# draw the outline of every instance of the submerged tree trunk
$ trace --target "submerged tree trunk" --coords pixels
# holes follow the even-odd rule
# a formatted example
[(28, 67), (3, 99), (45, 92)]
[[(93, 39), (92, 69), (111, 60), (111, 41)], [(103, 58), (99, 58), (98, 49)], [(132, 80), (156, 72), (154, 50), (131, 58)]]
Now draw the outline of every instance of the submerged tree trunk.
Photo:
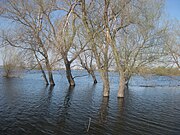
[(49, 83), (46, 76), (45, 71), (42, 69), (41, 71), (44, 79), (46, 83), (46, 85), (49, 85)]
[(108, 97), (109, 95), (110, 87), (109, 83), (108, 70), (107, 72), (103, 71), (102, 73), (101, 71), (101, 76), (103, 83), (103, 95), (104, 97)]
[(94, 71), (91, 71), (90, 73), (93, 79), (94, 84), (98, 83), (97, 82), (97, 81)]
[(123, 73), (121, 73), (119, 80), (120, 83), (119, 84), (118, 96), (116, 97), (120, 98), (124, 98), (124, 94), (126, 89), (128, 89), (129, 82), (130, 78), (130, 76), (127, 76)]
[(116, 97), (120, 98), (124, 98), (124, 93), (126, 85), (125, 80), (125, 79), (124, 75), (121, 75), (120, 78), (119, 88), (118, 92), (118, 96)]
[(51, 86), (54, 86), (55, 85), (54, 81), (51, 67), (48, 59), (45, 59), (46, 63), (46, 67), (48, 71), (49, 82)]
[(128, 90), (129, 84), (130, 77), (126, 77), (125, 80), (125, 85)]
[(39, 41), (40, 47), (41, 47), (43, 51), (43, 55), (45, 60), (46, 68), (48, 72), (48, 76), (50, 85), (53, 86), (55, 85), (53, 77), (51, 65), (49, 60), (48, 53), (45, 47), (44, 48), (44, 44), (43, 44), (41, 39), (38, 34), (37, 37), (36, 36), (38, 43)]
[(52, 70), (49, 70), (48, 72), (50, 85), (53, 86), (55, 85), (53, 77)]
[[(101, 43), (99, 44), (96, 43), (95, 36), (93, 35), (96, 35), (92, 29), (91, 24), (92, 20), (90, 20), (87, 16), (87, 11), (86, 4), (85, 0), (83, 0), (81, 1), (82, 15), (82, 21), (88, 35), (88, 41), (90, 38), (91, 42), (90, 46), (96, 61), (96, 63), (100, 72), (103, 83), (103, 95), (104, 97), (108, 97), (109, 95), (110, 88), (109, 84), (108, 67), (109, 58), (108, 57), (109, 46), (108, 42), (102, 49)], [(102, 52), (103, 56), (99, 54)], [(108, 40), (108, 37), (106, 37), (106, 40)], [(104, 42), (103, 43), (104, 45)]]
[(70, 68), (71, 63), (69, 62), (67, 58), (65, 59), (64, 60), (65, 65), (66, 69), (66, 76), (70, 86), (75, 86), (75, 82), (71, 72), (71, 66)]
[(48, 78), (47, 80), (46, 74), (37, 56), (34, 50), (34, 54), (36, 59), (38, 63), (39, 68), (40, 67), (42, 74), (43, 77), (45, 81), (46, 85), (49, 85)]

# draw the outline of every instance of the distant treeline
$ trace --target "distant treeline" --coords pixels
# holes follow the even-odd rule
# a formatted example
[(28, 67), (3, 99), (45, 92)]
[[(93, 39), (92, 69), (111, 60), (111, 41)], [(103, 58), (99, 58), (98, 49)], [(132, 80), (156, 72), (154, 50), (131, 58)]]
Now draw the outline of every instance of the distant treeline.
[[(147, 68), (149, 67), (144, 67), (140, 69), (135, 72), (136, 74), (145, 75), (153, 74), (161, 76), (180, 76), (180, 69), (176, 67), (170, 67), (158, 66), (160, 67)], [(65, 70), (65, 68), (55, 68), (54, 71), (57, 70)], [(35, 70), (41, 70), (41, 69), (37, 67), (35, 68), (33, 69)], [(81, 68), (77, 69), (73, 69), (76, 70), (85, 70)], [(109, 72), (114, 72), (114, 70), (110, 70)], [(23, 68), (26, 69), (31, 69), (29, 68)]]
[(160, 67), (148, 68), (147, 67), (145, 68), (140, 69), (137, 73), (141, 75), (152, 74), (163, 76), (180, 76), (180, 69), (176, 68), (167, 67), (159, 66)]

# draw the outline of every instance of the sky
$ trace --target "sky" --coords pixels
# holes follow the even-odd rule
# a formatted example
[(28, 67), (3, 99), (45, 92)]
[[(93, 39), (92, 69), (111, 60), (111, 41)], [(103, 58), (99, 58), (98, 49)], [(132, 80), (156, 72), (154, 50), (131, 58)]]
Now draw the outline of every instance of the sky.
[(167, 13), (169, 16), (167, 16), (171, 19), (176, 19), (180, 20), (180, 0), (166, 0), (165, 7), (165, 9)]
[[(165, 11), (169, 20), (174, 19), (180, 20), (180, 0), (165, 0)], [(7, 26), (8, 24), (4, 19), (0, 18), (0, 28), (5, 27), (7, 28), (9, 26)], [(2, 52), (0, 49), (0, 65), (2, 65)]]

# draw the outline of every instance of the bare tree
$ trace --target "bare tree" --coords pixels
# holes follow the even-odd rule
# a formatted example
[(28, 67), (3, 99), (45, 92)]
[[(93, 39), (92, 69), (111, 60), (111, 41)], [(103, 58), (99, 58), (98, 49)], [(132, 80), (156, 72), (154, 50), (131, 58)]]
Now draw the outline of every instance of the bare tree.
[[(2, 16), (14, 21), (20, 28), (20, 32), (16, 39), (5, 38), (7, 43), (13, 46), (28, 50), (32, 52), (45, 78), (45, 73), (43, 67), (44, 64), (48, 72), (49, 82), (52, 86), (54, 83), (52, 72), (52, 66), (62, 58), (66, 71), (67, 80), (71, 86), (75, 86), (74, 78), (71, 72), (71, 64), (79, 57), (82, 67), (86, 69), (91, 74), (94, 79), (94, 82), (97, 82), (94, 73), (93, 60), (95, 60), (96, 65), (101, 77), (103, 84), (103, 96), (109, 96), (110, 89), (108, 72), (111, 65), (112, 61), (116, 63), (116, 68), (119, 74), (119, 82), (118, 97), (124, 97), (124, 92), (132, 75), (142, 67), (151, 64), (160, 58), (163, 54), (163, 49), (164, 39), (167, 28), (160, 22), (163, 5), (164, 0), (154, 0), (150, 1), (146, 0), (71, 0), (54, 0), (50, 1), (46, 0), (36, 0), (32, 1), (22, 0), (7, 0), (2, 7)], [(175, 52), (174, 47), (170, 47), (169, 51), (176, 64), (179, 65), (179, 53)], [(84, 38), (79, 40), (78, 33), (83, 33)], [(88, 50), (86, 53), (86, 47)]]
[(79, 60), (81, 64), (82, 68), (84, 68), (91, 76), (95, 85), (97, 82), (97, 80), (94, 72), (96, 69), (95, 65), (94, 58), (92, 51), (87, 51), (89, 52), (86, 51), (84, 52), (80, 55), (79, 56)]
[(3, 57), (2, 55), (3, 59), (2, 57), (3, 63), (3, 68), (4, 72), (3, 76), (8, 78), (13, 77), (19, 77), (21, 74), (24, 67), (23, 65), (24, 65), (23, 59), (20, 51), (11, 47), (5, 47), (5, 49), (4, 47), (2, 51)]
[(161, 28), (159, 20), (160, 20), (162, 5), (163, 7), (162, 1), (152, 1), (150, 2), (145, 0), (135, 1), (128, 1), (124, 0), (120, 1), (114, 0), (105, 0), (104, 13), (104, 26), (106, 29), (106, 41), (111, 47), (114, 57), (117, 68), (120, 75), (120, 81), (118, 93), (118, 97), (124, 97), (125, 86), (128, 85), (129, 80), (134, 72), (142, 66), (149, 64), (156, 60), (161, 56), (163, 40), (163, 34), (165, 33), (166, 27)]
[[(73, 1), (75, 2), (63, 0), (59, 2), (61, 3), (59, 5), (57, 0), (53, 5), (54, 8), (49, 9), (44, 9), (41, 3), (38, 5), (40, 5), (44, 15), (49, 27), (48, 31), (50, 31), (50, 35), (48, 36), (47, 37), (48, 42), (51, 43), (51, 47), (56, 51), (54, 52), (59, 52), (59, 54), (61, 57), (63, 61), (65, 66), (67, 79), (69, 83), (70, 86), (75, 86), (75, 83), (74, 78), (71, 72), (71, 65), (74, 61), (79, 55), (83, 50), (85, 46), (86, 45), (82, 46), (74, 52), (72, 52), (72, 50), (75, 46), (77, 48), (78, 45), (74, 42), (79, 25), (76, 21), (77, 19), (77, 15), (73, 14), (75, 8), (78, 4), (78, 1)], [(59, 13), (60, 14), (64, 13), (63, 14), (61, 17), (62, 18), (52, 18), (51, 16), (55, 11)]]
[[(78, 45), (80, 48), (84, 48), (83, 52), (80, 54), (79, 54), (77, 63), (78, 62), (80, 62), (80, 67), (81, 67), (87, 71), (90, 76), (91, 74), (92, 80), (93, 78), (93, 83), (96, 84), (97, 82), (96, 76), (95, 74), (95, 70), (97, 70), (96, 65), (95, 59), (92, 51), (89, 45), (87, 44), (91, 43), (86, 41), (86, 36), (85, 38), (86, 33), (84, 29), (84, 27), (80, 27), (79, 32), (78, 30), (77, 38), (76, 38), (78, 42), (79, 45)], [(74, 48), (75, 50), (76, 53), (78, 49), (77, 47)]]
[[(25, 0), (21, 1), (22, 0), (11, 1), (13, 0), (9, 0), (5, 2), (3, 7), (4, 13), (1, 15), (15, 22), (17, 26), (19, 26), (23, 32), (25, 37), (21, 37), (16, 41), (23, 43), (22, 45), (18, 44), (18, 45), (6, 38), (6, 42), (15, 47), (19, 47), (23, 49), (27, 49), (32, 51), (37, 62), (40, 67), (42, 67), (40, 64), (43, 62), (45, 63), (48, 72), (49, 82), (52, 86), (55, 84), (53, 79), (52, 70), (52, 65), (60, 61), (62, 56), (66, 68), (66, 72), (68, 81), (70, 85), (74, 86), (75, 84), (74, 79), (71, 72), (71, 64), (78, 56), (83, 50), (83, 47), (76, 52), (70, 54), (73, 46), (76, 46), (74, 40), (77, 30), (77, 25), (76, 21), (77, 15), (73, 14), (75, 6), (79, 3), (78, 2), (72, 3), (72, 1), (57, 1), (37, 0), (29, 2)], [(59, 52), (59, 55), (55, 55), (58, 57), (53, 60), (54, 52)], [(43, 69), (41, 68), (44, 78), (46, 79)], [(61, 16), (57, 16), (57, 14), (62, 14)]]
[(105, 42), (106, 38), (104, 32), (103, 34), (104, 28), (102, 24), (103, 14), (104, 13), (100, 11), (103, 11), (103, 3), (102, 3), (98, 1), (88, 1), (82, 0), (81, 3), (81, 19), (87, 34), (86, 37), (88, 38), (86, 39), (91, 41), (89, 45), (92, 51), (96, 61), (97, 66), (101, 76), (103, 83), (103, 96), (109, 96), (110, 87), (109, 84), (109, 77), (108, 73), (109, 65), (109, 52), (110, 46)]
[[(26, 31), (27, 33), (25, 35), (27, 39), (28, 44), (31, 44), (30, 48), (25, 45), (27, 45), (25, 41), (23, 44), (24, 46), (22, 47), (22, 45), (18, 44), (18, 45), (13, 42), (10, 41), (13, 41), (7, 38), (6, 37), (6, 42), (15, 47), (19, 47), (23, 48), (24, 49), (28, 49), (33, 51), (37, 51), (43, 57), (45, 62), (46, 68), (48, 72), (49, 81), (50, 85), (55, 85), (53, 78), (52, 69), (49, 59), (48, 48), (49, 50), (49, 42), (47, 42), (46, 37), (50, 34), (45, 30), (47, 30), (47, 26), (46, 23), (43, 22), (43, 12), (45, 7), (47, 9), (50, 7), (45, 6), (45, 3), (41, 3), (41, 1), (33, 1), (30, 3), (26, 1), (14, 0), (16, 1), (9, 0), (4, 3), (3, 8), (4, 13), (1, 16), (9, 19), (16, 23), (15, 25), (23, 28), (22, 31)], [(37, 55), (34, 53), (36, 58)], [(44, 7), (43, 9), (42, 7), (43, 5)], [(19, 40), (22, 41), (22, 39)], [(38, 3), (39, 2), (40, 2), (40, 4)], [(30, 41), (29, 39), (30, 37)], [(33, 46), (33, 50), (32, 48)]]
[(163, 36), (167, 28), (161, 28), (160, 22), (159, 22), (163, 5), (163, 1), (160, 0), (151, 2), (147, 0), (139, 0), (135, 1), (127, 0), (115, 0), (93, 1), (88, 1), (82, 0), (81, 3), (80, 11), (76, 10), (77, 14), (81, 15), (81, 19), (85, 29), (87, 33), (87, 39), (91, 40), (90, 46), (94, 55), (96, 60), (97, 66), (99, 70), (103, 81), (104, 91), (103, 96), (109, 96), (109, 84), (108, 69), (110, 62), (110, 52), (112, 51), (117, 68), (120, 75), (120, 83), (118, 93), (118, 97), (124, 97), (125, 86), (128, 85), (128, 82), (134, 72), (141, 66), (149, 64), (158, 59), (162, 55), (157, 55), (162, 52)]
[[(76, 35), (77, 30), (76, 25), (76, 16), (73, 15), (72, 18), (72, 22), (68, 24), (65, 24), (64, 25), (64, 21), (60, 22), (58, 28), (60, 30), (58, 30), (56, 42), (57, 44), (56, 46), (61, 55), (65, 65), (66, 71), (67, 80), (68, 80), (70, 86), (75, 86), (75, 82), (73, 76), (71, 72), (71, 66), (72, 62), (76, 59), (81, 51), (81, 50), (75, 54), (74, 55), (71, 53), (72, 56), (69, 59), (69, 53), (73, 46), (75, 46), (74, 41), (74, 39)], [(70, 19), (70, 17), (71, 16), (67, 15), (69, 18), (66, 18), (65, 23), (66, 23), (67, 19)], [(66, 28), (62, 29), (60, 29), (64, 27)]]
[(166, 57), (170, 58), (170, 64), (172, 65), (176, 65), (180, 70), (180, 37), (179, 39), (180, 35), (180, 21), (175, 21), (176, 24), (172, 24), (172, 25), (169, 30), (169, 32), (167, 38), (166, 47), (166, 51), (168, 56)]
[(15, 35), (13, 33), (13, 36), (11, 31), (11, 35), (9, 35), (3, 36), (3, 41), (4, 39), (3, 44), (4, 46), (8, 46), (9, 45), (15, 48), (17, 48), (21, 49), (21, 50), (24, 54), (24, 58), (26, 58), (26, 60), (35, 59), (35, 61), (38, 63), (36, 64), (31, 65), (31, 70), (37, 67), (37, 66), (39, 67), (41, 71), (46, 84), (46, 85), (50, 85), (49, 84), (46, 74), (44, 70), (44, 65), (43, 67), (44, 62), (43, 61), (45, 60), (40, 57), (41, 55), (37, 48), (38, 47), (35, 42), (34, 42), (32, 38), (29, 38), (29, 35), (28, 35), (26, 30), (25, 33), (21, 30), (19, 34), (17, 29)]

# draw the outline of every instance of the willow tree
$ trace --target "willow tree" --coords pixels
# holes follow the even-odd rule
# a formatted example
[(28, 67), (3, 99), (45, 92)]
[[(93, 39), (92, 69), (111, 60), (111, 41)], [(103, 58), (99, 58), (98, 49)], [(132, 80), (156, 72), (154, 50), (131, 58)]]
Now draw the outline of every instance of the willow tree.
[[(84, 50), (86, 44), (80, 46), (79, 44), (81, 43), (77, 42), (76, 41), (77, 35), (80, 25), (77, 20), (78, 16), (75, 14), (73, 14), (74, 11), (76, 6), (78, 5), (78, 2), (75, 2), (62, 0), (60, 5), (57, 4), (58, 8), (61, 12), (60, 13), (64, 12), (63, 13), (63, 15), (62, 19), (57, 19), (53, 26), (52, 22), (51, 25), (52, 23), (51, 27), (53, 31), (54, 35), (53, 42), (55, 49), (56, 47), (57, 52), (59, 52), (62, 57), (65, 66), (66, 72), (66, 76), (70, 86), (75, 86), (75, 83), (74, 78), (71, 71), (71, 65)], [(52, 20), (48, 19), (50, 23)]]
[(112, 50), (113, 55), (118, 71), (120, 75), (119, 79), (120, 85), (119, 83), (118, 97), (124, 97), (124, 91), (126, 86), (133, 73), (139, 68), (155, 61), (161, 56), (163, 40), (164, 34), (166, 30), (166, 27), (163, 27), (162, 23), (160, 22), (161, 14), (163, 7), (163, 1), (159, 0), (158, 1), (138, 0), (133, 1), (129, 0), (107, 0), (99, 1), (101, 0), (93, 1), (89, 1), (81, 0), (80, 3), (80, 10), (76, 9), (76, 14), (80, 15), (82, 22), (87, 33), (87, 39), (91, 39), (91, 48), (96, 60), (97, 66), (100, 72), (103, 83), (104, 89), (103, 96), (109, 96), (109, 83), (108, 70), (110, 59), (109, 57)]
[(78, 62), (80, 63), (80, 67), (81, 67), (86, 70), (88, 74), (92, 77), (94, 85), (95, 83), (96, 85), (97, 81), (95, 73), (95, 70), (97, 70), (96, 65), (95, 59), (92, 51), (90, 45), (89, 47), (89, 43), (92, 41), (87, 42), (86, 39), (86, 32), (83, 26), (82, 26), (78, 32), (77, 37), (77, 39), (79, 43), (79, 47), (81, 47), (82, 48), (85, 44), (84, 50), (80, 55), (79, 53), (78, 59), (77, 63)]
[(95, 66), (94, 57), (92, 51), (84, 51), (80, 56), (79, 54), (79, 58), (78, 56), (81, 65), (82, 67), (83, 68), (87, 71), (90, 76), (91, 74), (92, 80), (93, 78), (93, 83), (96, 84), (97, 82), (96, 76), (95, 73), (96, 67)]
[(180, 21), (175, 21), (176, 24), (173, 24), (170, 28), (168, 32), (168, 34), (166, 42), (166, 48), (167, 56), (168, 58), (166, 59), (169, 59), (168, 64), (170, 61), (170, 64), (179, 68), (180, 70)]
[(104, 8), (104, 26), (106, 30), (106, 34), (107, 42), (111, 47), (114, 57), (118, 72), (119, 72), (120, 76), (119, 80), (120, 84), (119, 83), (118, 97), (124, 97), (124, 93), (125, 89), (128, 84), (129, 80), (135, 71), (141, 67), (150, 64), (160, 58), (163, 51), (162, 46), (164, 43), (163, 41), (166, 29), (160, 22), (161, 14), (163, 6), (163, 2), (161, 0), (159, 1), (137, 0), (133, 1), (120, 0), (104, 0), (105, 5)]
[(82, 16), (80, 18), (83, 24), (85, 30), (87, 34), (86, 35), (86, 40), (90, 41), (89, 46), (91, 49), (95, 58), (97, 67), (101, 77), (103, 84), (103, 96), (109, 96), (110, 89), (109, 80), (108, 70), (109, 68), (109, 58), (110, 60), (109, 54), (110, 46), (107, 44), (106, 39), (107, 41), (105, 34), (103, 33), (104, 31), (103, 22), (102, 24), (103, 14), (103, 9), (104, 3), (103, 3), (99, 1), (88, 1), (82, 0), (81, 3), (80, 10), (75, 10), (78, 12), (75, 14), (78, 14)]
[[(77, 46), (75, 42), (74, 42), (76, 35), (78, 29), (76, 25), (77, 25), (76, 22), (77, 17), (74, 15), (71, 16), (67, 15), (68, 18), (67, 18), (65, 16), (65, 20), (63, 20), (56, 25), (58, 25), (57, 28), (58, 28), (56, 41), (56, 47), (57, 49), (60, 53), (64, 62), (65, 67), (66, 71), (67, 80), (68, 80), (70, 86), (75, 86), (75, 83), (74, 78), (71, 71), (71, 65), (74, 60), (76, 60), (76, 59), (82, 51), (83, 51), (84, 47), (78, 49), (74, 52), (73, 53), (73, 48), (77, 48)], [(71, 18), (71, 23), (70, 21), (67, 25), (66, 23), (67, 19), (68, 19), (68, 22)]]
[[(36, 1), (18, 0), (8, 0), (4, 2), (2, 7), (3, 11), (2, 15), (1, 16), (6, 18), (13, 22), (15, 27), (13, 30), (16, 30), (16, 28), (24, 28), (20, 30), (24, 31), (22, 32), (26, 32), (24, 36), (26, 37), (27, 41), (23, 39), (25, 41), (21, 44), (16, 44), (11, 40), (13, 39), (5, 37), (5, 42), (15, 47), (19, 47), (24, 49), (28, 49), (33, 51), (36, 58), (37, 54), (35, 53), (39, 53), (43, 59), (44, 59), (46, 68), (48, 72), (49, 81), (50, 85), (55, 85), (53, 77), (51, 64), (49, 58), (48, 49), (49, 51), (49, 43), (47, 39), (49, 36), (48, 26), (44, 20), (45, 17), (43, 12), (46, 10), (48, 13), (49, 9), (53, 8), (53, 2), (42, 1), (34, 0)], [(15, 43), (19, 43), (22, 42), (22, 40), (20, 37), (19, 42), (17, 38)], [(31, 46), (29, 48), (28, 44), (29, 45)], [(37, 58), (37, 62), (39, 63), (38, 60)]]
[(7, 46), (3, 48), (1, 54), (2, 54), (3, 68), (3, 76), (7, 78), (15, 77), (19, 77), (20, 76), (22, 72), (20, 71), (24, 69), (24, 61), (23, 56), (21, 52), (21, 50), (15, 49), (13, 47)]
[[(31, 61), (31, 69), (33, 69), (37, 67), (41, 70), (42, 75), (47, 86), (48, 84), (49, 86), (49, 80), (48, 82), (47, 76), (45, 70), (46, 65), (43, 56), (42, 58), (42, 53), (38, 44), (34, 39), (32, 33), (27, 29), (21, 26), (21, 28), (18, 28), (16, 25), (15, 31), (17, 32), (13, 32), (11, 29), (11, 33), (8, 33), (8, 32), (2, 36), (3, 38), (3, 46), (7, 47), (9, 46), (14, 47), (14, 49), (18, 48), (24, 55), (23, 55), (27, 65), (23, 65), (26, 66), (28, 66), (28, 62), (29, 64)], [(35, 60), (35, 62), (33, 62), (33, 65), (32, 64), (32, 60), (33, 61)]]

